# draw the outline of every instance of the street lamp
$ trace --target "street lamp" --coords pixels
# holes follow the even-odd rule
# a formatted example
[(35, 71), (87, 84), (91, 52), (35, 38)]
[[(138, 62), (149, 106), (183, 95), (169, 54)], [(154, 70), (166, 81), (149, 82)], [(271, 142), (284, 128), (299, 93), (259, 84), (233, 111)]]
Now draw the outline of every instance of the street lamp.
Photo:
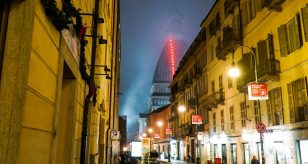
[(179, 105), (178, 107), (178, 111), (181, 113), (185, 112), (186, 111), (186, 107), (183, 105)]
[[(157, 129), (157, 133), (160, 137), (160, 128), (162, 127), (163, 123), (162, 121), (157, 121), (157, 123), (156, 123), (158, 127)], [(156, 142), (157, 140), (158, 151), (160, 154), (160, 149), (159, 138), (157, 138)]]
[(151, 151), (151, 146), (152, 134), (153, 130), (154, 129), (150, 128), (149, 127), (148, 132), (150, 135), (150, 153)]
[[(232, 66), (230, 70), (229, 71), (229, 76), (234, 77), (238, 77), (240, 75), (240, 71), (238, 69), (235, 65), (234, 60), (234, 55), (235, 51), (239, 48), (244, 48), (242, 47), (248, 48), (253, 56), (254, 60), (254, 66), (255, 78), (255, 82), (258, 83), (257, 68), (257, 61), (256, 56), (253, 50), (249, 47), (245, 45), (239, 45), (234, 48), (234, 51), (232, 55)], [(266, 163), (265, 162), (264, 152), (263, 145), (263, 135), (264, 134), (260, 133), (261, 152), (262, 164)], [(257, 105), (256, 107), (259, 115), (259, 119), (261, 123), (261, 110), (259, 106), (259, 100), (257, 100)]]

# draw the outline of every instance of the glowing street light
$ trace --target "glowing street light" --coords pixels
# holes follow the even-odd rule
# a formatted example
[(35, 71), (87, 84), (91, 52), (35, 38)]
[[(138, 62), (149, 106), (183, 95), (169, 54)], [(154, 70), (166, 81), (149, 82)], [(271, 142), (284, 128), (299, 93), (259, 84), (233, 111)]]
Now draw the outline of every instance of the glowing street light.
[(186, 107), (184, 105), (180, 105), (179, 107), (178, 105), (178, 111), (182, 113), (186, 111)]
[(151, 142), (152, 138), (152, 134), (153, 130), (152, 128), (149, 128), (148, 131), (150, 134), (150, 151), (151, 153), (151, 148), (152, 140)]
[(150, 127), (148, 130), (149, 133), (152, 133), (153, 131), (152, 127), (151, 129)]
[[(249, 49), (254, 60), (254, 67), (255, 79), (255, 83), (258, 83), (257, 66), (257, 57), (253, 50), (248, 46), (244, 45), (239, 45), (234, 48), (234, 51), (232, 55), (232, 67), (229, 71), (229, 76), (234, 77), (235, 77), (239, 76), (240, 72), (239, 71), (235, 66), (234, 59), (234, 54), (237, 49), (238, 48), (242, 48), (244, 47)], [(265, 163), (264, 151), (263, 144), (263, 135), (264, 134), (260, 133), (261, 152), (262, 162), (262, 164)], [(259, 98), (257, 101), (257, 106), (256, 106), (259, 116), (260, 122), (262, 122), (261, 114), (261, 110), (259, 104)]]
[(160, 127), (164, 124), (163, 123), (162, 121), (157, 121), (157, 126)]

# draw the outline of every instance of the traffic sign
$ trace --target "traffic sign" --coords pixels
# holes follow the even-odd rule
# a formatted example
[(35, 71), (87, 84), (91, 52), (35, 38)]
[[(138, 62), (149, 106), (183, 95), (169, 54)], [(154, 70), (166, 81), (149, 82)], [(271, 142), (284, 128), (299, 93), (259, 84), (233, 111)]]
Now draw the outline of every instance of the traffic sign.
[(256, 126), (256, 128), (259, 133), (263, 133), (266, 132), (266, 128), (265, 124), (261, 123), (258, 123)]

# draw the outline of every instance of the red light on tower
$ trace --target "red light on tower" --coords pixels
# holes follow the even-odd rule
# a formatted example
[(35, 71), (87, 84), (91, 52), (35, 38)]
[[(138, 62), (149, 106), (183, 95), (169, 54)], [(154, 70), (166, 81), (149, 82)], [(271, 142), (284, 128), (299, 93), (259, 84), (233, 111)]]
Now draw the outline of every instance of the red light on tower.
[(173, 40), (171, 39), (169, 39), (169, 47), (170, 51), (171, 65), (171, 72), (173, 76), (175, 73), (175, 66), (174, 51), (174, 47)]

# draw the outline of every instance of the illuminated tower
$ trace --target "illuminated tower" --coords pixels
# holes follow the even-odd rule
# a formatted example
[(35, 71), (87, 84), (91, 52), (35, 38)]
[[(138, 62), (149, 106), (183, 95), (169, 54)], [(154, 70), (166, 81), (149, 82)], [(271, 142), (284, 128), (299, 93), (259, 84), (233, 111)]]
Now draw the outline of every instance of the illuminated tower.
[(169, 104), (170, 89), (168, 88), (169, 84), (172, 80), (174, 74), (178, 64), (186, 50), (186, 44), (181, 40), (172, 39), (168, 39), (164, 47), (157, 63), (153, 78), (150, 94), (148, 101), (148, 105), (149, 109), (150, 112), (162, 106)]

